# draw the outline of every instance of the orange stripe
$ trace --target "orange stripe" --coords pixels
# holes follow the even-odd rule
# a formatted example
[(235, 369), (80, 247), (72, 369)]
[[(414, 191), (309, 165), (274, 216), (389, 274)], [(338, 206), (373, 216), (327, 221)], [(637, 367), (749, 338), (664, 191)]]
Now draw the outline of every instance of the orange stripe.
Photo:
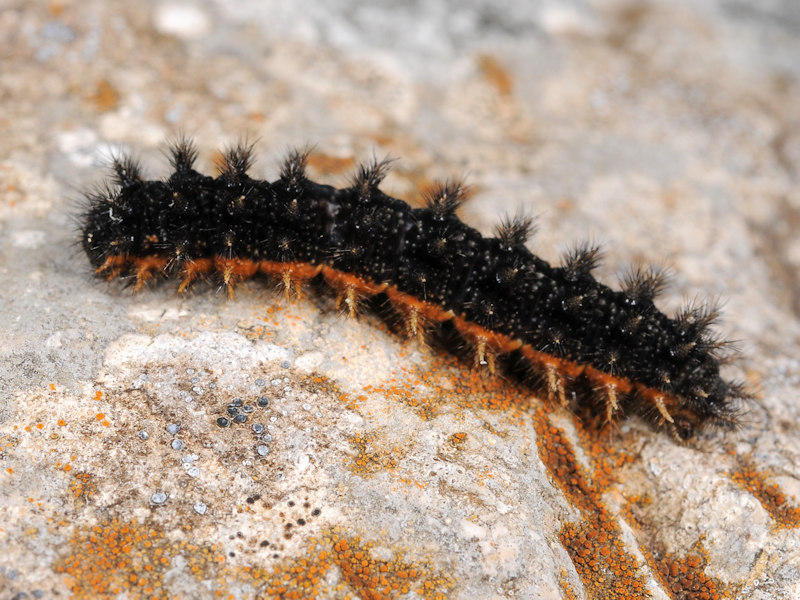
[(282, 278), (284, 274), (288, 272), (293, 280), (300, 281), (304, 281), (312, 279), (318, 275), (322, 269), (322, 265), (315, 265), (308, 263), (298, 262), (259, 261), (259, 270), (266, 275), (279, 278)]
[(410, 312), (415, 311), (419, 313), (428, 320), (434, 322), (442, 322), (450, 320), (455, 316), (453, 312), (442, 308), (441, 306), (421, 300), (412, 295), (399, 291), (396, 286), (388, 286), (385, 291), (390, 301), (397, 310), (403, 312), (404, 310)]
[(240, 279), (249, 278), (253, 276), (258, 272), (259, 266), (255, 261), (249, 259), (233, 258), (226, 258), (219, 256), (214, 258), (214, 265), (218, 271), (228, 275), (234, 275)]
[(523, 342), (518, 339), (514, 339), (504, 334), (487, 329), (461, 317), (455, 317), (453, 321), (455, 328), (467, 339), (484, 340), (489, 348), (498, 353), (509, 353), (519, 349), (523, 346)]
[(328, 283), (333, 287), (341, 290), (354, 289), (361, 295), (371, 296), (381, 293), (388, 287), (388, 283), (377, 284), (371, 281), (346, 272), (339, 271), (327, 266), (322, 266), (322, 274)]

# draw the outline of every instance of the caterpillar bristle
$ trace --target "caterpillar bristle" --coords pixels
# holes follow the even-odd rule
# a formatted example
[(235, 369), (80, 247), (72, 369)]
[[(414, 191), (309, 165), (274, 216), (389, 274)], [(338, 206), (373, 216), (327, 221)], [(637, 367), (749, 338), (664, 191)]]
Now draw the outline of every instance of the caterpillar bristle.
[(635, 302), (643, 301), (647, 301), (651, 302), (662, 293), (667, 284), (668, 278), (668, 273), (664, 270), (653, 266), (643, 267), (640, 265), (629, 269), (622, 278), (622, 292), (630, 299)]
[(378, 189), (380, 184), (387, 175), (393, 160), (388, 157), (380, 160), (374, 157), (370, 161), (360, 164), (352, 178), (351, 186), (357, 191), (360, 200), (369, 200)]
[(452, 179), (441, 181), (435, 181), (431, 187), (423, 193), (424, 205), (436, 215), (442, 218), (452, 215), (460, 208), (467, 199), (469, 191), (469, 188), (461, 181)]
[(177, 173), (185, 173), (193, 170), (193, 167), (198, 157), (198, 149), (192, 140), (185, 135), (181, 134), (171, 141), (169, 145), (169, 153), (168, 157), (173, 170)]
[(306, 179), (306, 169), (310, 152), (310, 148), (291, 150), (284, 161), (280, 171), (280, 179), (282, 184), (288, 189), (294, 190), (301, 188)]
[(602, 256), (600, 247), (590, 242), (582, 242), (566, 252), (562, 261), (562, 267), (568, 280), (573, 281), (584, 278), (589, 277), (591, 273), (598, 265)]
[(126, 188), (138, 184), (142, 182), (141, 173), (141, 165), (139, 161), (130, 155), (124, 154), (112, 158), (112, 167), (115, 173), (114, 182), (121, 187)]
[(254, 144), (247, 142), (239, 142), (239, 143), (227, 149), (222, 155), (218, 162), (218, 168), (220, 172), (220, 176), (227, 181), (232, 182), (241, 182), (247, 178), (247, 174), (253, 163), (253, 156)]
[(509, 249), (519, 245), (523, 245), (529, 240), (536, 230), (535, 219), (531, 216), (518, 213), (511, 217), (505, 214), (495, 231), (496, 236), (501, 242), (502, 246)]
[(719, 300), (713, 299), (708, 300), (694, 300), (690, 301), (676, 314), (675, 319), (681, 332), (688, 340), (695, 341), (700, 341), (719, 320), (721, 307)]

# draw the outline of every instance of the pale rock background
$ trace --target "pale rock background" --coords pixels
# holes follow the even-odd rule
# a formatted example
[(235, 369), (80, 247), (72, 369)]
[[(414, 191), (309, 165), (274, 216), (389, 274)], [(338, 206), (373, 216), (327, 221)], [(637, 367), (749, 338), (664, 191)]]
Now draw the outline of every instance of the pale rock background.
[[(673, 312), (688, 298), (721, 297), (725, 302), (722, 330), (739, 341), (744, 357), (729, 373), (760, 387), (739, 431), (710, 434), (683, 446), (635, 419), (624, 422), (608, 443), (631, 455), (603, 497), (623, 528), (628, 551), (685, 554), (701, 540), (709, 559), (701, 571), (731, 586), (730, 598), (800, 598), (800, 529), (778, 526), (760, 501), (729, 476), (745, 462), (765, 474), (795, 508), (800, 494), (800, 234), (800, 5), (790, 0), (446, 2), (320, 2), (2, 1), (0, 11), (0, 599), (89, 595), (106, 577), (124, 598), (147, 594), (127, 566), (101, 564), (97, 582), (84, 572), (78, 584), (57, 569), (69, 555), (89, 565), (85, 533), (114, 519), (156, 528), (175, 551), (156, 579), (170, 597), (213, 597), (217, 589), (241, 599), (269, 594), (252, 570), (282, 568), (335, 530), (372, 544), (371, 558), (419, 564), (432, 584), (397, 597), (532, 598), (602, 597), (579, 574), (559, 540), (559, 530), (578, 515), (540, 460), (531, 417), (539, 400), (520, 397), (518, 407), (497, 411), (420, 384), (411, 395), (442, 395), (432, 415), (377, 389), (403, 380), (403, 370), (451, 369), (430, 353), (391, 334), (377, 317), (343, 320), (324, 296), (289, 302), (258, 282), (243, 286), (233, 302), (209, 288), (178, 297), (169, 283), (137, 294), (93, 280), (76, 240), (74, 219), (84, 190), (101, 181), (112, 153), (133, 151), (153, 176), (166, 176), (165, 139), (181, 130), (196, 137), (203, 167), (210, 171), (216, 150), (247, 136), (259, 150), (255, 173), (273, 179), (286, 149), (313, 143), (318, 178), (342, 186), (355, 160), (388, 154), (399, 159), (383, 188), (411, 201), (435, 178), (466, 175), (476, 193), (461, 215), (487, 234), (502, 216), (522, 209), (538, 216), (539, 230), (530, 248), (550, 261), (581, 238), (602, 242), (606, 254), (599, 276), (613, 285), (630, 264), (653, 262), (669, 266), (674, 278), (660, 305)], [(314, 588), (321, 597), (372, 597), (332, 567)], [(261, 396), (271, 399), (242, 425), (222, 429), (214, 423), (236, 397), (252, 404)], [(630, 597), (676, 598), (640, 559), (646, 590)], [(570, 416), (557, 411), (549, 418), (571, 436), (580, 460), (590, 464)], [(637, 495), (649, 496), (636, 528), (621, 508)], [(193, 556), (212, 547), (223, 558), (192, 572)], [(251, 431), (252, 423), (263, 423), (270, 440)]]

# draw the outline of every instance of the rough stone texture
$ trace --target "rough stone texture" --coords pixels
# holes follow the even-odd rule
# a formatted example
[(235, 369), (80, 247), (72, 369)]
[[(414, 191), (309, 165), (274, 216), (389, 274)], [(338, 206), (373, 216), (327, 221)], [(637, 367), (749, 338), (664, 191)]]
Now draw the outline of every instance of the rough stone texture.
[[(0, 297), (0, 504), (0, 598), (65, 596), (170, 597), (475, 598), (797, 598), (800, 594), (800, 450), (798, 389), (800, 385), (800, 193), (800, 8), (789, 0), (755, 3), (733, 0), (626, 2), (217, 2), (9, 1), (0, 12)], [(590, 236), (607, 249), (602, 274), (610, 282), (631, 263), (655, 261), (672, 266), (673, 285), (660, 304), (672, 311), (687, 297), (724, 297), (724, 329), (740, 341), (746, 358), (730, 369), (762, 390), (736, 432), (710, 434), (685, 446), (633, 419), (598, 437), (570, 415), (526, 394), (516, 383), (490, 379), (394, 336), (376, 316), (343, 320), (323, 295), (290, 302), (259, 283), (246, 284), (233, 302), (206, 288), (178, 298), (169, 284), (138, 294), (93, 281), (75, 241), (72, 217), (84, 188), (103, 178), (102, 161), (120, 149), (133, 149), (155, 176), (166, 174), (163, 140), (180, 129), (195, 136), (208, 166), (216, 149), (247, 134), (262, 151), (256, 170), (272, 178), (288, 147), (315, 143), (314, 169), (321, 178), (340, 185), (356, 159), (388, 153), (400, 158), (385, 187), (392, 195), (412, 199), (434, 178), (466, 173), (477, 194), (463, 212), (465, 219), (487, 233), (502, 213), (523, 208), (540, 216), (534, 251), (553, 261), (570, 243)], [(215, 422), (237, 398), (255, 407), (245, 423), (220, 428)]]

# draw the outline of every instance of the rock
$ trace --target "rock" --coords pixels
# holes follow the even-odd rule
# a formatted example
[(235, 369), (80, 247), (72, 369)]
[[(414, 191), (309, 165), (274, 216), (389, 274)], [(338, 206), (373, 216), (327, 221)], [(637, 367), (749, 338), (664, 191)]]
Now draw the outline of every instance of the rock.
[[(18, 2), (0, 14), (4, 135), (0, 140), (0, 332), (0, 505), (3, 511), (0, 562), (1, 597), (205, 596), (357, 598), (787, 598), (797, 596), (800, 565), (800, 408), (795, 400), (800, 382), (800, 253), (798, 249), (800, 148), (796, 111), (800, 98), (797, 11), (790, 2), (757, 8), (734, 2), (570, 3), (443, 3), (407, 4), (207, 2), (161, 8), (93, 1), (45, 5)], [(195, 136), (206, 172), (218, 149), (247, 134), (261, 153), (253, 172), (273, 179), (286, 148), (314, 144), (310, 165), (316, 179), (341, 186), (358, 160), (388, 154), (399, 158), (383, 187), (388, 193), (414, 202), (433, 179), (468, 173), (475, 197), (461, 211), (466, 221), (488, 234), (503, 215), (520, 209), (537, 214), (539, 228), (530, 248), (551, 262), (569, 245), (590, 237), (604, 244), (603, 279), (611, 285), (628, 264), (668, 263), (674, 282), (659, 306), (672, 313), (685, 297), (724, 297), (724, 332), (739, 340), (744, 357), (728, 371), (760, 388), (736, 431), (711, 431), (684, 445), (633, 417), (599, 433), (508, 377), (494, 377), (395, 334), (381, 313), (343, 319), (324, 293), (289, 299), (258, 280), (242, 284), (231, 302), (211, 286), (198, 285), (183, 297), (167, 282), (136, 294), (122, 285), (95, 280), (76, 242), (73, 221), (83, 190), (105, 178), (102, 162), (122, 150), (135, 152), (153, 177), (166, 174), (163, 140), (181, 128)]]

